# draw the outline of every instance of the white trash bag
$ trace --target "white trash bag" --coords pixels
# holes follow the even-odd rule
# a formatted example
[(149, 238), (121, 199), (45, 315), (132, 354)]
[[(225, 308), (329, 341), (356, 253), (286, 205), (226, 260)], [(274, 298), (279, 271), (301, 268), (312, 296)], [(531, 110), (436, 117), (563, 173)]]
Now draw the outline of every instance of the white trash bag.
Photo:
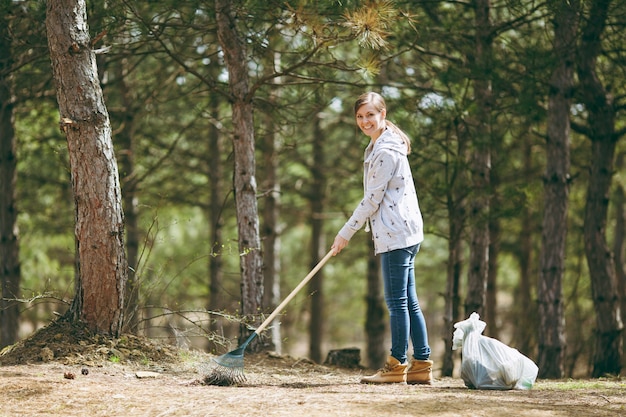
[(538, 368), (532, 360), (522, 354), (516, 349), (510, 347), (495, 339), (482, 335), (487, 323), (480, 320), (478, 314), (474, 312), (470, 316), (470, 318), (454, 324), (453, 351), (462, 348), (461, 376), (467, 388), (503, 390), (515, 389), (526, 390), (532, 388), (537, 376)]

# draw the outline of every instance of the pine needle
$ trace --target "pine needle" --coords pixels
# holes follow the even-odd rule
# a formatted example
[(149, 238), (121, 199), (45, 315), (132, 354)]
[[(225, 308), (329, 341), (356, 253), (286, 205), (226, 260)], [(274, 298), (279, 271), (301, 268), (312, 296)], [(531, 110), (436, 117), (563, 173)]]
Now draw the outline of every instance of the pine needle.
[(389, 27), (398, 15), (398, 11), (391, 0), (385, 0), (381, 1), (372, 1), (367, 3), (360, 9), (345, 14), (345, 26), (351, 29), (360, 44), (373, 49), (383, 49), (387, 47), (387, 43), (386, 39), (389, 35)]

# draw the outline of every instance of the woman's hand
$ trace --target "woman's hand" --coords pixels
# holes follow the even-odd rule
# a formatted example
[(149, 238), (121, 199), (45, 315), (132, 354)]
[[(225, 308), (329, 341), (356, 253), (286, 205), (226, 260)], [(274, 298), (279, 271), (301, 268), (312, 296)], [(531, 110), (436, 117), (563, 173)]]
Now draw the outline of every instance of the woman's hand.
[(333, 249), (333, 256), (335, 256), (341, 252), (341, 250), (347, 246), (349, 241), (338, 235), (335, 238), (333, 245), (332, 244), (331, 249)]

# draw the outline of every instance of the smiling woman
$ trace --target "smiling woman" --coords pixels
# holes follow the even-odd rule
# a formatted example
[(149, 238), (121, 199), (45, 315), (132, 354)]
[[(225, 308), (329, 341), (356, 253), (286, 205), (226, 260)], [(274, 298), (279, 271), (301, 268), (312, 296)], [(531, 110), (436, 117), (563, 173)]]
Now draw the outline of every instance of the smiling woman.
[(366, 103), (359, 107), (359, 108), (356, 112), (356, 118), (357, 124), (363, 133), (370, 137), (373, 142), (380, 136), (386, 127), (386, 119), (385, 121), (386, 111), (385, 107), (380, 110), (370, 103)]
[[(431, 351), (429, 344), (425, 320), (420, 307), (416, 291), (414, 268), (414, 260), (424, 238), (422, 217), (407, 155), (410, 151), (410, 140), (404, 132), (386, 119), (387, 113), (385, 101), (379, 93), (370, 92), (359, 96), (354, 107), (356, 122), (363, 133), (370, 137), (370, 142), (365, 151), (364, 160), (364, 196), (350, 218), (336, 236), (332, 248), (335, 255), (345, 248), (352, 237), (361, 227), (372, 228), (375, 253), (381, 255), (382, 270), (385, 298), (390, 315), (391, 340), (391, 353), (384, 368), (372, 376), (362, 378), (362, 383), (391, 383), (432, 384), (432, 362), (429, 358)], [(407, 353), (410, 338), (413, 346), (413, 355), (408, 362)]]

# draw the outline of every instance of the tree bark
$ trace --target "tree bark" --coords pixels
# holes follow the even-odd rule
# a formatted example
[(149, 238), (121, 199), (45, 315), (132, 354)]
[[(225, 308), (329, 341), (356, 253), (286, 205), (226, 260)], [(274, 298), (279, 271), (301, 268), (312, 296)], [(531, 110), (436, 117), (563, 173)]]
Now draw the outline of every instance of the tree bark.
[[(512, 311), (514, 321), (517, 325), (514, 334), (513, 343), (519, 351), (529, 356), (533, 352), (537, 326), (536, 320), (537, 316), (536, 309), (530, 307), (534, 305), (533, 294), (534, 280), (530, 278), (534, 276), (532, 267), (534, 263), (533, 248), (533, 237), (536, 232), (536, 224), (533, 220), (533, 214), (530, 202), (525, 202), (522, 208), (521, 223), (521, 228), (519, 236), (519, 250), (516, 254), (518, 259), (520, 271), (520, 279), (514, 293), (515, 302)], [(523, 178), (528, 184), (535, 180), (532, 171), (533, 148), (528, 140), (524, 146), (524, 165)]]
[[(626, 237), (626, 195), (625, 186), (619, 183), (616, 188), (613, 199), (615, 208), (615, 228), (613, 248), (614, 259), (614, 263), (616, 270), (616, 277), (618, 294), (621, 301), (620, 304), (621, 317), (622, 323), (626, 323), (626, 270), (624, 252)], [(616, 157), (616, 172), (624, 172), (625, 165), (624, 160), (626, 157), (626, 152), (622, 152)], [(622, 331), (622, 346), (626, 346), (626, 333)], [(624, 357), (622, 357), (622, 366), (624, 366)]]
[(2, 0), (0, 7), (2, 14), (0, 26), (0, 288), (0, 349), (17, 341), (19, 322), (19, 304), (17, 300), (20, 295), (21, 270), (19, 256), (19, 236), (17, 226), (16, 190), (17, 172), (17, 162), (16, 141), (14, 121), (14, 95), (12, 85), (11, 76), (13, 61), (11, 50), (11, 37), (9, 33), (9, 22), (5, 17), (10, 16), (11, 0)]
[[(218, 39), (224, 54), (228, 75), (229, 91), (232, 111), (234, 158), (234, 188), (238, 230), (238, 241), (240, 257), (242, 304), (242, 314), (246, 317), (251, 317), (262, 311), (263, 289), (262, 256), (260, 242), (256, 174), (254, 125), (252, 95), (249, 84), (248, 63), (244, 40), (237, 30), (237, 19), (231, 5), (240, 3), (227, 0), (215, 0)], [(240, 328), (240, 340), (242, 344), (250, 333), (247, 326), (243, 325)], [(257, 337), (247, 349), (254, 351), (259, 349), (259, 340)]]
[(544, 188), (544, 214), (542, 226), (542, 244), (538, 290), (539, 315), (538, 350), (539, 378), (562, 378), (564, 370), (564, 359), (566, 345), (564, 327), (564, 304), (562, 290), (562, 282), (565, 265), (565, 248), (567, 232), (567, 219), (569, 188), (570, 152), (570, 126), (569, 113), (573, 86), (574, 56), (577, 27), (577, 16), (578, 0), (563, 2), (556, 0), (553, 3), (554, 41), (554, 58), (555, 66), (550, 82), (547, 127), (546, 149), (547, 159)]
[[(279, 167), (279, 143), (275, 132), (277, 128), (271, 113), (264, 114), (266, 132), (263, 137), (263, 150), (265, 173), (265, 180), (264, 185), (265, 193), (263, 216), (264, 221), (263, 228), (263, 242), (265, 263), (264, 274), (264, 297), (263, 306), (269, 315), (280, 303), (280, 281), (281, 261), (280, 257), (281, 239), (280, 221), (281, 187), (278, 171)], [(271, 328), (272, 337), (265, 347), (281, 354), (282, 349), (280, 320), (275, 320)], [(269, 100), (273, 107), (276, 103), (275, 97), (271, 94)]]
[(139, 196), (137, 192), (137, 177), (135, 169), (135, 141), (134, 137), (136, 113), (133, 103), (133, 99), (130, 95), (131, 90), (128, 86), (124, 78), (127, 71), (128, 61), (125, 57), (116, 65), (114, 70), (117, 81), (118, 92), (122, 105), (122, 110), (119, 115), (119, 121), (121, 128), (116, 136), (116, 141), (120, 147), (119, 156), (120, 166), (122, 170), (123, 202), (126, 237), (127, 262), (129, 266), (126, 293), (124, 320), (124, 328), (130, 332), (136, 334), (139, 321), (139, 311), (140, 285), (138, 281), (137, 272), (139, 257), (139, 243), (140, 239), (138, 222), (139, 216)]
[[(491, 211), (489, 218), (489, 240), (488, 271), (486, 295), (485, 317), (487, 325), (484, 334), (494, 338), (499, 339), (499, 333), (497, 316), (498, 298), (498, 260), (501, 248), (501, 229), (500, 218)], [(495, 190), (490, 200), (490, 207), (500, 207), (499, 197)], [(491, 178), (490, 182), (493, 190), (497, 189), (497, 180), (493, 170), (491, 170)]]
[(381, 368), (387, 359), (389, 352), (385, 345), (385, 338), (387, 325), (386, 316), (386, 309), (383, 292), (381, 276), (381, 265), (380, 256), (375, 256), (372, 246), (370, 239), (366, 240), (368, 257), (367, 260), (367, 282), (366, 305), (366, 315), (365, 328), (367, 352), (367, 364), (372, 369)]
[(450, 162), (446, 163), (446, 181), (449, 185), (446, 197), (448, 228), (448, 253), (446, 273), (446, 285), (444, 315), (443, 337), (445, 349), (442, 364), (441, 377), (452, 377), (454, 369), (454, 359), (451, 336), (454, 332), (454, 324), (461, 320), (461, 278), (463, 271), (463, 238), (466, 220), (466, 198), (468, 179), (465, 174), (465, 169), (458, 163), (466, 158), (469, 137), (465, 124), (455, 123), (458, 148), (455, 153), (461, 157), (454, 163)]
[(590, 15), (583, 32), (582, 41), (578, 56), (578, 76), (583, 99), (588, 112), (589, 138), (592, 143), (592, 156), (585, 211), (584, 231), (585, 239), (585, 250), (591, 281), (591, 287), (596, 316), (596, 340), (592, 376), (599, 377), (609, 374), (617, 375), (621, 372), (623, 324), (621, 320), (616, 280), (616, 273), (612, 255), (606, 239), (609, 196), (614, 168), (614, 160), (617, 137), (615, 133), (616, 111), (613, 101), (613, 95), (606, 90), (596, 72), (596, 63), (601, 51), (601, 37), (605, 28), (611, 0), (593, 0), (590, 5)]
[(46, 28), (60, 114), (60, 127), (67, 137), (76, 214), (75, 236), (78, 258), (75, 297), (66, 317), (72, 321), (84, 321), (92, 331), (113, 336), (118, 336), (122, 328), (124, 298), (127, 275), (127, 261), (124, 248), (124, 223), (118, 169), (111, 138), (111, 127), (98, 78), (95, 58), (88, 30), (85, 0), (48, 0), (47, 5)]
[[(313, 181), (310, 197), (312, 234), (311, 239), (311, 269), (322, 259), (326, 251), (323, 229), (324, 222), (323, 215), (325, 204), (326, 177), (324, 167), (324, 134), (320, 126), (321, 120), (316, 116), (313, 127), (313, 163), (311, 168)], [(309, 352), (310, 358), (317, 363), (322, 363), (323, 357), (321, 350), (322, 346), (325, 320), (323, 282), (324, 275), (322, 269), (309, 284), (309, 291), (311, 302), (311, 310), (309, 328)]]
[(474, 93), (476, 102), (473, 118), (474, 128), (472, 142), (473, 148), (470, 164), (473, 187), (469, 202), (470, 214), (472, 225), (470, 233), (470, 247), (467, 296), (465, 302), (465, 312), (468, 317), (472, 312), (476, 312), (483, 316), (484, 310), (488, 274), (489, 254), (489, 224), (490, 198), (489, 194), (491, 162), (490, 148), (491, 136), (491, 111), (492, 103), (491, 80), (491, 46), (490, 0), (473, 0), (473, 4), (475, 15), (475, 41), (472, 60), (473, 68), (472, 72)]
[[(208, 259), (209, 277), (209, 311), (221, 311), (225, 306), (222, 289), (223, 275), (223, 255), (222, 251), (223, 243), (223, 231), (224, 221), (222, 215), (222, 210), (224, 195), (223, 186), (224, 166), (222, 160), (225, 145), (219, 130), (215, 125), (219, 119), (219, 101), (217, 95), (211, 93), (209, 106), (212, 122), (209, 126), (208, 133), (209, 147), (212, 151), (209, 156), (208, 163), (210, 167), (209, 174), (210, 202), (207, 213), (210, 226), (210, 251)], [(210, 319), (209, 330), (216, 334), (223, 330), (223, 321), (220, 316)], [(214, 343), (210, 338), (208, 348), (211, 353), (217, 351), (220, 343)]]
[(463, 220), (462, 207), (455, 204), (451, 207), (449, 201), (448, 217), (450, 221), (449, 228), (447, 275), (443, 335), (445, 351), (442, 363), (441, 377), (452, 377), (454, 369), (454, 360), (452, 348), (452, 338), (451, 336), (454, 332), (454, 324), (461, 320), (460, 313), (461, 301), (460, 288), (463, 260), (463, 248), (462, 241)]

